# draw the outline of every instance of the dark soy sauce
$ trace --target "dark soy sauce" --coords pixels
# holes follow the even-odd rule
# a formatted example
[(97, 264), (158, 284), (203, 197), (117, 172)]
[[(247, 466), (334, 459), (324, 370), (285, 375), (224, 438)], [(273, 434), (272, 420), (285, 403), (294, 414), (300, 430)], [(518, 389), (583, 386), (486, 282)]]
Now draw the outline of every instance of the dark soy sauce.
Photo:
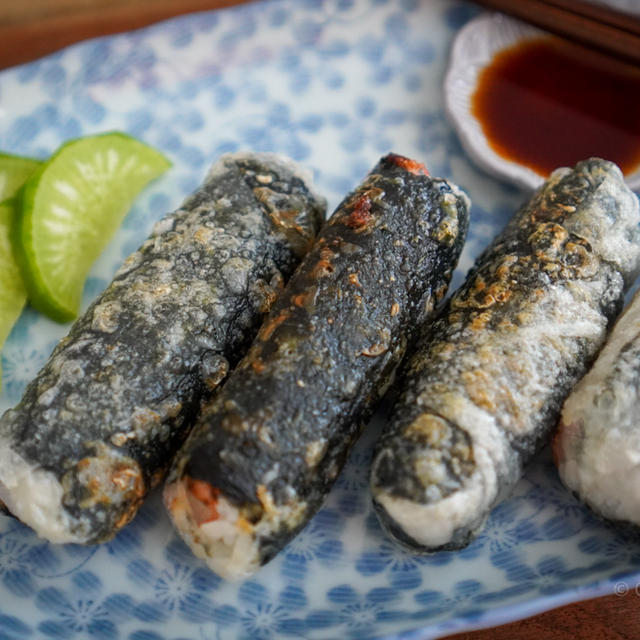
[(492, 148), (501, 156), (524, 165), (544, 176), (559, 166), (572, 166), (580, 160), (595, 156), (614, 161), (626, 175), (640, 168), (640, 69), (550, 36), (527, 41), (500, 52), (480, 75), (478, 85), (472, 99), (473, 113), (480, 122)]

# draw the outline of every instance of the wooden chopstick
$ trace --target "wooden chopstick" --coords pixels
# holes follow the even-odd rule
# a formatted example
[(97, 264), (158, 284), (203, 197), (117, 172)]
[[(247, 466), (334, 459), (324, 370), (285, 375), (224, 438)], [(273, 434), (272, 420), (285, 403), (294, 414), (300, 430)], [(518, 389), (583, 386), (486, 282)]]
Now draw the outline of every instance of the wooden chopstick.
[[(577, 0), (475, 0), (478, 4), (508, 14), (587, 47), (612, 56), (640, 67), (640, 20), (630, 15), (622, 15), (604, 7), (585, 7), (588, 3)], [(622, 18), (625, 28), (618, 26)]]
[(584, 0), (543, 0), (547, 3), (611, 26), (640, 35), (640, 18), (630, 14), (626, 14), (620, 11), (613, 10), (605, 6)]

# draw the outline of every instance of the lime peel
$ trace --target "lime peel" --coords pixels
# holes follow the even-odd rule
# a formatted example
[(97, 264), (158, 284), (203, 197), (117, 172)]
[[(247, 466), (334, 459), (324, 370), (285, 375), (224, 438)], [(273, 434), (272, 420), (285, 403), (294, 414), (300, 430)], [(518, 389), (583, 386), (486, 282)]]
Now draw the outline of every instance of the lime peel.
[(32, 158), (16, 155), (4, 153), (0, 153), (0, 202), (14, 197), (19, 189), (24, 183), (43, 162)]
[[(3, 345), (12, 328), (20, 315), (26, 302), (26, 290), (21, 276), (19, 267), (14, 257), (10, 240), (10, 230), (17, 211), (17, 202), (14, 198), (0, 203), (0, 348)], [(2, 370), (0, 360), (0, 379)]]

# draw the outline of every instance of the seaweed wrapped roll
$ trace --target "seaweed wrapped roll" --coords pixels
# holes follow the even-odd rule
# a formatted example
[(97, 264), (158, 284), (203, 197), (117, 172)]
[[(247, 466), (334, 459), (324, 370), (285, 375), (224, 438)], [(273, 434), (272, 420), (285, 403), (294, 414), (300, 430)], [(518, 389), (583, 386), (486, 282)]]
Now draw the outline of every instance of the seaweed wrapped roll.
[(227, 154), (214, 164), (202, 186), (175, 212), (157, 222), (149, 239), (123, 263), (109, 286), (75, 323), (25, 392), (19, 404), (0, 419), (0, 498), (13, 514), (52, 542), (95, 543), (108, 540), (133, 517), (148, 491), (161, 480), (174, 453), (183, 442), (204, 399), (208, 399), (248, 347), (279, 291), (311, 244), (324, 214), (325, 201), (313, 192), (308, 176), (290, 161), (271, 154)]
[(403, 391), (377, 446), (371, 473), (371, 491), (381, 523), (396, 540), (412, 549), (431, 551), (464, 547), (480, 529), (492, 507), (511, 492), (525, 464), (548, 438), (558, 419), (563, 400), (590, 365), (604, 341), (609, 326), (620, 311), (626, 289), (634, 279), (640, 264), (640, 215), (637, 198), (625, 185), (621, 171), (612, 163), (595, 158), (578, 163), (574, 169), (557, 169), (479, 258), (460, 289), (456, 291), (406, 365), (402, 383)]
[(593, 366), (568, 397), (564, 405), (559, 426), (554, 438), (554, 458), (562, 481), (575, 495), (599, 515), (615, 523), (640, 527), (640, 427), (638, 420), (640, 413), (640, 294), (637, 293), (628, 308), (616, 323), (609, 338)]
[(308, 521), (323, 502), (363, 424), (371, 414), (420, 324), (425, 322), (444, 295), (462, 247), (468, 223), (469, 199), (454, 185), (443, 179), (430, 177), (421, 163), (392, 154), (383, 158), (359, 187), (342, 201), (275, 304), (248, 353), (202, 415), (172, 467), (165, 490), (165, 503), (177, 528), (192, 550), (220, 575), (229, 578), (246, 576), (270, 560)]

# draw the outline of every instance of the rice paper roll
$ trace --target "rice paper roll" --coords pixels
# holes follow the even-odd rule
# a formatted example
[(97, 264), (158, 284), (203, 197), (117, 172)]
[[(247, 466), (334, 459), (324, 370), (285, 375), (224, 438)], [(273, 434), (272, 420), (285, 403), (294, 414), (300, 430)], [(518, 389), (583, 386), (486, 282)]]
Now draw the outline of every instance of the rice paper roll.
[(636, 293), (629, 307), (620, 318), (593, 366), (568, 397), (563, 407), (559, 426), (554, 438), (554, 458), (561, 479), (567, 488), (597, 514), (621, 527), (637, 534), (640, 521), (640, 294)]
[(392, 154), (383, 158), (361, 184), (342, 201), (271, 311), (248, 353), (204, 412), (172, 467), (165, 491), (165, 503), (177, 528), (196, 555), (205, 559), (210, 568), (225, 578), (245, 577), (267, 562), (310, 520), (325, 499), (364, 423), (372, 413), (419, 326), (429, 318), (437, 302), (442, 299), (461, 250), (468, 224), (469, 200), (463, 192), (447, 180), (431, 177), (420, 163)]
[(461, 288), (455, 292), (405, 367), (400, 398), (376, 447), (371, 474), (371, 492), (381, 523), (394, 539), (412, 550), (429, 551), (463, 548), (478, 533), (491, 509), (511, 492), (529, 459), (548, 441), (566, 395), (585, 372), (604, 342), (609, 327), (621, 309), (626, 289), (636, 276), (640, 260), (639, 208), (636, 196), (626, 187), (620, 170), (610, 162), (594, 158), (578, 163), (574, 169), (557, 169), (478, 259)]
[(158, 222), (144, 244), (125, 261), (110, 284), (60, 342), (41, 371), (28, 386), (20, 403), (0, 418), (0, 498), (14, 515), (51, 542), (98, 543), (109, 539), (134, 516), (148, 491), (161, 480), (176, 450), (181, 446), (204, 400), (209, 398), (246, 350), (284, 283), (309, 248), (324, 215), (325, 200), (314, 193), (309, 176), (289, 160), (270, 154), (239, 153), (222, 156), (211, 169), (203, 185), (179, 209)]

